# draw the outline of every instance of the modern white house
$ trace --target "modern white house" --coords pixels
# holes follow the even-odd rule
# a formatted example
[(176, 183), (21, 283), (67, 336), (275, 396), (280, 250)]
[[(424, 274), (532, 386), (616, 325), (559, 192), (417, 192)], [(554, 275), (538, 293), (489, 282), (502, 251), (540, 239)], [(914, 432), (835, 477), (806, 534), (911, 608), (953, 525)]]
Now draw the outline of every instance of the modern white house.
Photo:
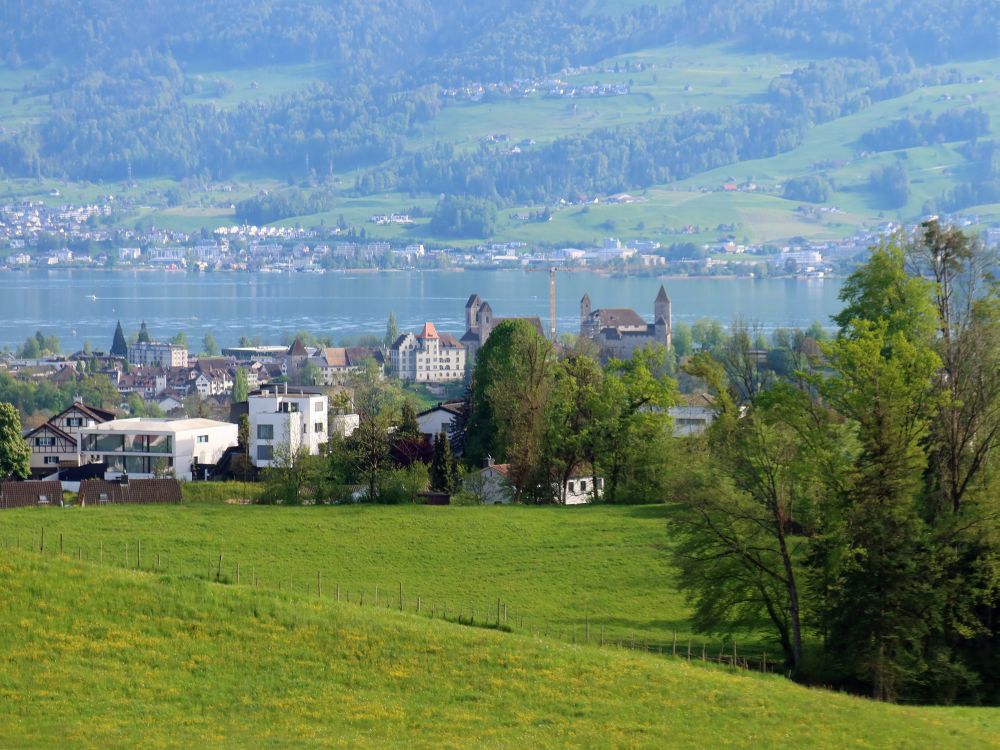
[(266, 468), (273, 465), (276, 449), (282, 447), (294, 452), (302, 446), (306, 447), (311, 455), (318, 455), (322, 445), (328, 441), (328, 400), (325, 395), (289, 389), (287, 384), (257, 391), (248, 397), (248, 409), (250, 432), (250, 459), (257, 468)]
[(463, 344), (449, 334), (439, 333), (433, 323), (426, 322), (419, 334), (406, 333), (399, 336), (390, 349), (390, 362), (392, 371), (402, 380), (414, 382), (436, 383), (462, 380), (465, 376), (466, 354)]
[(81, 452), (87, 462), (104, 462), (107, 466), (104, 479), (116, 479), (125, 474), (132, 477), (149, 478), (171, 474), (181, 481), (191, 481), (194, 477), (198, 466), (217, 464), (227, 449), (238, 444), (238, 427), (234, 424), (205, 419), (128, 418), (118, 419), (81, 429)]

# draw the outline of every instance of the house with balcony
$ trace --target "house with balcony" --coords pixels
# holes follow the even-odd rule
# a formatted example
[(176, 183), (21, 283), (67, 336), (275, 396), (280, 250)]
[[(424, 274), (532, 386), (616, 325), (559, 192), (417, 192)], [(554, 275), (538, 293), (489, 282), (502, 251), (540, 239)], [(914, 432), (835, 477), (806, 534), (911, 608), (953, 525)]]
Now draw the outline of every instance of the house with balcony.
[(142, 478), (173, 476), (183, 481), (204, 477), (219, 461), (227, 449), (238, 444), (238, 425), (205, 419), (128, 418), (118, 419), (81, 430), (81, 455), (84, 461), (105, 463), (107, 467), (105, 479), (117, 479), (124, 475)]

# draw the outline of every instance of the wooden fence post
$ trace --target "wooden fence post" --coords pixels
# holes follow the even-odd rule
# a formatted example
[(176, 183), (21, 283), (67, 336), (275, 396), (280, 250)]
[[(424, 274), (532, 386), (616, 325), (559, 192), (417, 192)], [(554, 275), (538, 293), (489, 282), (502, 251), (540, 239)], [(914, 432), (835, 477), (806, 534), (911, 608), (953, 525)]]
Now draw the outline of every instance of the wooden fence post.
[(399, 584), (399, 611), (403, 612), (403, 589), (401, 581)]
[(336, 585), (336, 601), (339, 602), (340, 600), (340, 585), (338, 582)]
[(374, 606), (378, 608), (379, 594), (379, 586), (377, 585), (375, 586), (374, 601)]
[(691, 641), (689, 638), (688, 642), (687, 657), (687, 661), (690, 662), (691, 660), (691, 656), (692, 650)]
[(99, 560), (102, 565), (103, 563), (103, 542), (102, 540), (99, 544)]
[(672, 631), (672, 656), (676, 658), (676, 631)]
[(240, 564), (241, 563), (237, 562), (236, 567), (236, 586), (240, 585), (241, 575)]
[(499, 597), (497, 599), (497, 627), (499, 627), (501, 623), (501, 601)]
[[(40, 545), (40, 554), (44, 554), (44, 527), (41, 528)], [(19, 545), (19, 539), (18, 541), (18, 547)]]
[(137, 539), (137, 561), (136, 565), (137, 569), (141, 569), (141, 539)]
[(223, 560), (223, 554), (224, 553), (220, 552), (218, 562), (217, 574), (216, 575), (217, 580), (221, 581), (221, 571)]
[(61, 557), (63, 554), (63, 534), (64, 533), (60, 532), (59, 537), (59, 553)]
[(419, 595), (416, 598), (416, 613), (420, 614), (421, 604), (421, 599)]
[(604, 626), (602, 623), (600, 633), (600, 646), (604, 648), (605, 642)]
[(589, 614), (585, 619), (585, 641), (589, 644), (590, 639), (589, 618)]
[(322, 596), (321, 581), (321, 572), (317, 571), (316, 577), (317, 585), (317, 596), (320, 597)]

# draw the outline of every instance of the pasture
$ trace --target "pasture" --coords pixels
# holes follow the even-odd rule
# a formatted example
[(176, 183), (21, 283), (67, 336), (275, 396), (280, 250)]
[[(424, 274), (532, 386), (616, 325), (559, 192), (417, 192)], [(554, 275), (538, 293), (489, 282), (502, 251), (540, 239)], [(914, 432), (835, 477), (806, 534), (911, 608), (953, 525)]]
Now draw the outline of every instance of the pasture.
[(454, 748), (469, 747), (708, 748), (931, 748), (996, 747), (1000, 724), (998, 710), (900, 707), (799, 687), (786, 680), (609, 648), (561, 644), (550, 639), (488, 631), (308, 597), (212, 584), (184, 577), (119, 571), (75, 561), (43, 559), (31, 552), (6, 550), (0, 557), (0, 624), (6, 636), (0, 643), (0, 745), (7, 747), (361, 747)]

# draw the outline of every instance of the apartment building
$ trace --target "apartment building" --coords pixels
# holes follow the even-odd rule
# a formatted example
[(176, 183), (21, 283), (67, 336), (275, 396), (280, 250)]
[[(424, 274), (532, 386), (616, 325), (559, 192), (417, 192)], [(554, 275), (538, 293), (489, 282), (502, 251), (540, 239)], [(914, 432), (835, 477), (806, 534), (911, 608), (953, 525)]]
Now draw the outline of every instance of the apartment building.
[(328, 441), (328, 400), (326, 396), (303, 388), (296, 388), (283, 384), (266, 388), (250, 395), (248, 399), (248, 413), (250, 432), (250, 459), (257, 468), (267, 468), (274, 464), (276, 450), (284, 449), (294, 453), (304, 446), (311, 455), (319, 455), (322, 445)]

